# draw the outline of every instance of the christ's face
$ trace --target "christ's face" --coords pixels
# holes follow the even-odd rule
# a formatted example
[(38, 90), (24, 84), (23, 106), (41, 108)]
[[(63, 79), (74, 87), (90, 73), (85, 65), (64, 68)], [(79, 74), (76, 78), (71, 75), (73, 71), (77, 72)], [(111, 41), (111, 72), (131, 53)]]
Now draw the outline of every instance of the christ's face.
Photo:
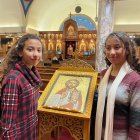
[(79, 85), (79, 81), (74, 79), (70, 80), (69, 79), (66, 83), (66, 87), (71, 89), (77, 87)]

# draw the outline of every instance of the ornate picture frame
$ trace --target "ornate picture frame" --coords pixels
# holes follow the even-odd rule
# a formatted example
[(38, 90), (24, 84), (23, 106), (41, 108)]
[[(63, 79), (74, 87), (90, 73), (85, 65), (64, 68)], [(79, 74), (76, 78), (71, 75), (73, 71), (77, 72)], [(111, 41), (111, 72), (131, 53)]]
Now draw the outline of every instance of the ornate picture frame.
[[(91, 111), (93, 98), (94, 94), (94, 91), (96, 87), (97, 79), (97, 72), (93, 72), (73, 71), (57, 70), (51, 79), (49, 83), (43, 92), (39, 100), (39, 108), (44, 110), (46, 109), (52, 111), (64, 112), (67, 114), (68, 112), (75, 113), (80, 113), (89, 116)], [(70, 85), (70, 89), (66, 89), (69, 88)]]

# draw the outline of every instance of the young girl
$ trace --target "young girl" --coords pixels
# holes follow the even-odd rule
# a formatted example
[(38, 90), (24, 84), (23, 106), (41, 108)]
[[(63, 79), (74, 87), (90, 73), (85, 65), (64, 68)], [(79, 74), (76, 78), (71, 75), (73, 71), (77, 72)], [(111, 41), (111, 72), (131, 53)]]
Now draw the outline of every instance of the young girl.
[(4, 79), (2, 83), (1, 96), (1, 108), (2, 110), (0, 124), (0, 138), (2, 138), (2, 140), (37, 140), (38, 135), (37, 132), (38, 117), (37, 116), (37, 104), (39, 96), (39, 92), (41, 84), (42, 84), (41, 79), (38, 72), (35, 67), (39, 62), (42, 58), (43, 47), (40, 38), (39, 39), (36, 35), (30, 34), (25, 34), (19, 41), (15, 47), (12, 47), (3, 63), (4, 63), (4, 69), (5, 67), (4, 76), (5, 74)]
[(137, 62), (139, 61), (136, 57), (135, 53), (134, 44), (132, 40), (125, 33), (121, 32), (112, 32), (107, 38), (105, 42), (105, 53), (107, 65), (109, 65), (109, 68), (101, 72), (102, 80), (99, 86), (99, 96), (98, 100), (96, 117), (95, 134), (95, 140), (102, 140), (100, 139), (107, 140), (140, 140), (140, 74), (139, 76), (140, 70), (140, 64)]

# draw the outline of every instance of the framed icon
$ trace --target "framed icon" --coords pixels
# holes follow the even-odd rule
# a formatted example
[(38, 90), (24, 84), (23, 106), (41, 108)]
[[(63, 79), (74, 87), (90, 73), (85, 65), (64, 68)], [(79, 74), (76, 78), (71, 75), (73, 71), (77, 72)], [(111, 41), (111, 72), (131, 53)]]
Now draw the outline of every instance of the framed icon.
[(96, 84), (97, 78), (97, 73), (95, 72), (91, 72), (75, 71), (77, 72), (71, 71), (57, 70), (53, 76), (49, 83), (43, 92), (40, 99), (41, 101), (40, 107), (61, 110), (65, 111), (76, 112), (85, 113), (87, 108), (87, 107), (91, 101), (91, 95), (93, 99), (93, 96)]

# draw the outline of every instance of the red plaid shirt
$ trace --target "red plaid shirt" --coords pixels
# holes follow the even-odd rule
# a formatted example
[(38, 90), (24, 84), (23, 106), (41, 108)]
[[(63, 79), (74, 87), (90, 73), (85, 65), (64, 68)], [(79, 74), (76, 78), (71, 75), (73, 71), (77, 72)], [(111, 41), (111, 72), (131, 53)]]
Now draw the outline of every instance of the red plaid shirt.
[(5, 78), (3, 82), (2, 89), (2, 101), (1, 105), (2, 109), (1, 120), (1, 127), (0, 125), (1, 131), (0, 138), (2, 138), (2, 140), (37, 140), (37, 126), (38, 122), (37, 111), (37, 104), (39, 96), (39, 90), (41, 83), (40, 77), (38, 73), (34, 67), (33, 66), (32, 70), (28, 69), (23, 63), (18, 63), (20, 64), (16, 64), (14, 69), (10, 71), (8, 75)]

